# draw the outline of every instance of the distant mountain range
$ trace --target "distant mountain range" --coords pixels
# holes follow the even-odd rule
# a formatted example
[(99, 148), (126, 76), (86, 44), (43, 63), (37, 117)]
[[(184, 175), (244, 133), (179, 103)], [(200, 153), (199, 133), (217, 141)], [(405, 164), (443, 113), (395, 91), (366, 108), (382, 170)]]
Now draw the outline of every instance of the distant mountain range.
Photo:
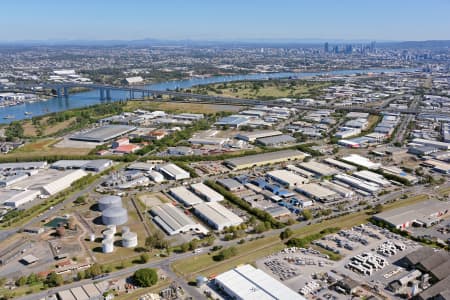
[[(261, 39), (239, 40), (234, 41), (228, 40), (209, 41), (207, 40), (174, 40), (152, 39), (141, 39), (139, 40), (34, 40), (12, 41), (0, 41), (0, 45), (15, 46), (77, 46), (136, 46), (134, 47), (143, 46), (215, 46), (234, 47), (238, 46), (257, 47), (290, 47), (307, 46), (314, 47), (321, 46), (326, 42), (333, 44), (363, 44), (370, 43), (372, 40), (349, 40), (327, 39)], [(435, 48), (450, 47), (450, 40), (428, 40), (426, 41), (376, 41), (378, 47), (420, 48)]]

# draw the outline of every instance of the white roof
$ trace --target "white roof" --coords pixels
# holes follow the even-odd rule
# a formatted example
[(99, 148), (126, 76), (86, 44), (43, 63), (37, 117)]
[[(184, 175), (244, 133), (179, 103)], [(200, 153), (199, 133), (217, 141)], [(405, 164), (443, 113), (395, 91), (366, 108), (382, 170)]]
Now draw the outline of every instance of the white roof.
[(297, 189), (318, 198), (322, 198), (333, 197), (337, 196), (336, 192), (325, 187), (319, 185), (315, 183), (311, 183), (307, 184), (299, 185)]
[(179, 186), (179, 187), (172, 188), (169, 190), (171, 195), (176, 198), (176, 200), (183, 202), (186, 206), (190, 206), (204, 202), (203, 200), (183, 186)]
[(205, 202), (195, 206), (195, 211), (199, 213), (206, 218), (216, 225), (220, 229), (226, 226), (236, 226), (242, 223), (244, 220), (217, 202)]
[(223, 195), (220, 194), (214, 190), (202, 183), (195, 183), (197, 184), (192, 184), (191, 187), (194, 191), (195, 192), (200, 195), (205, 197), (208, 201), (220, 201), (224, 200), (224, 199)]
[(365, 157), (361, 156), (357, 154), (351, 154), (351, 155), (344, 157), (343, 157), (340, 159), (346, 162), (368, 168), (369, 169), (379, 169), (381, 166), (381, 164), (372, 162), (371, 160)]
[(175, 234), (181, 231), (188, 231), (199, 226), (192, 219), (185, 215), (182, 211), (171, 204), (167, 203), (152, 208), (152, 212), (155, 216), (155, 220), (167, 233), (171, 234)]
[(237, 299), (248, 300), (256, 300), (254, 299), (263, 300), (269, 299), (290, 300), (301, 300), (306, 299), (259, 269), (256, 269), (252, 266), (247, 264), (218, 275), (215, 279), (220, 285), (224, 286), (227, 290), (232, 291)]
[(72, 183), (81, 178), (88, 175), (87, 174), (84, 170), (82, 170), (78, 169), (73, 171), (61, 172), (61, 176), (53, 181), (49, 183), (42, 186), (42, 188), (47, 194), (52, 195), (53, 195), (65, 189), (70, 187)]
[(308, 182), (308, 179), (298, 175), (293, 172), (286, 170), (274, 170), (266, 173), (271, 177), (276, 178), (280, 180), (289, 184), (289, 186), (295, 186)]
[(314, 161), (310, 161), (308, 162), (304, 162), (298, 165), (302, 168), (307, 170), (318, 174), (324, 176), (328, 176), (333, 175), (338, 173), (340, 172), (336, 169), (331, 167), (325, 164)]

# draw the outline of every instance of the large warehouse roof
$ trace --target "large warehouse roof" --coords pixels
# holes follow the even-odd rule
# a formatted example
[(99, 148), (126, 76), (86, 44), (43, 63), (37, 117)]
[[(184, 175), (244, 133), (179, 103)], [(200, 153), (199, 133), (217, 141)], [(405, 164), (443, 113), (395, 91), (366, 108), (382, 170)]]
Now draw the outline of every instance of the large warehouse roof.
[(361, 156), (357, 154), (351, 154), (351, 155), (344, 157), (343, 157), (340, 159), (351, 164), (363, 167), (374, 170), (378, 169), (382, 166), (381, 165), (380, 163), (375, 163), (368, 159), (368, 158)]
[(60, 176), (53, 181), (46, 184), (42, 186), (42, 190), (49, 195), (53, 195), (65, 189), (70, 187), (72, 183), (81, 178), (88, 175), (85, 171), (81, 170), (77, 169), (79, 170), (60, 172)]
[(283, 300), (301, 300), (306, 299), (300, 295), (262, 271), (253, 267), (254, 266), (248, 265), (243, 265), (219, 275), (215, 279), (216, 283), (222, 287), (223, 287), (226, 293), (230, 294), (233, 298), (245, 300), (252, 300), (256, 299), (261, 300), (271, 299), (272, 300), (276, 299)]
[(298, 165), (302, 168), (308, 171), (310, 171), (317, 174), (321, 176), (331, 176), (336, 174), (340, 172), (336, 169), (331, 167), (325, 164), (314, 161), (310, 161), (308, 162), (304, 162)]
[(9, 163), (1, 163), (0, 166), (0, 170), (18, 170), (37, 169), (41, 169), (47, 166), (47, 162), (45, 161), (40, 161), (36, 162), (29, 162)]
[(203, 202), (203, 200), (183, 186), (178, 186), (180, 187), (175, 187), (170, 189), (169, 191), (171, 195), (172, 196), (178, 201), (183, 203), (186, 206), (192, 206)]
[(225, 227), (232, 226), (236, 226), (242, 223), (244, 220), (217, 202), (209, 202), (207, 203), (202, 203), (195, 206), (195, 212), (201, 216), (204, 219), (212, 226), (216, 229), (221, 230)]
[(450, 203), (442, 201), (436, 200), (427, 200), (429, 201), (422, 202), (399, 208), (379, 213), (374, 216), (376, 218), (382, 220), (391, 224), (397, 226), (410, 222), (417, 220), (420, 220), (424, 221), (429, 218), (433, 215), (439, 212), (448, 211), (450, 210)]
[(307, 178), (298, 175), (293, 172), (286, 170), (275, 170), (273, 171), (267, 172), (267, 175), (277, 181), (283, 184), (286, 184), (292, 187), (309, 182)]
[(164, 229), (169, 235), (173, 235), (182, 232), (186, 232), (194, 229), (199, 227), (199, 224), (196, 223), (182, 212), (182, 211), (171, 204), (163, 204), (159, 206), (153, 207), (151, 211), (154, 216), (154, 221)]
[(211, 202), (220, 201), (224, 200), (224, 196), (202, 183), (195, 183), (197, 184), (192, 184), (191, 187), (194, 191), (196, 193), (202, 197), (206, 200)]
[(95, 128), (83, 133), (80, 133), (69, 138), (75, 140), (91, 142), (98, 142), (103, 143), (123, 135), (132, 131), (137, 128), (133, 126), (123, 125), (108, 125), (96, 128)]
[(302, 192), (314, 198), (322, 200), (329, 200), (333, 198), (333, 199), (337, 197), (337, 193), (325, 187), (319, 185), (315, 183), (309, 183), (311, 184), (306, 184), (300, 185), (295, 189), (299, 191), (300, 192)]
[(248, 168), (254, 166), (268, 164), (273, 163), (277, 163), (290, 160), (304, 159), (308, 154), (295, 150), (285, 150), (279, 151), (272, 152), (241, 157), (229, 159), (225, 161), (225, 164), (235, 169), (241, 169)]

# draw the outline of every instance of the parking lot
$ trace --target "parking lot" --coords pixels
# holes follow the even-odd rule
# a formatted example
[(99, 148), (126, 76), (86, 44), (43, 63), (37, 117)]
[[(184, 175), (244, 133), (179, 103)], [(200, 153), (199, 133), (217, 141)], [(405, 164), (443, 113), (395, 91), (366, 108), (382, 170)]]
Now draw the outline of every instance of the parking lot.
[[(356, 226), (349, 230), (343, 230), (335, 234), (328, 235), (321, 239), (314, 242), (315, 247), (328, 247), (327, 250), (339, 253), (343, 258), (338, 261), (331, 261), (327, 256), (312, 248), (287, 248), (280, 252), (257, 261), (257, 266), (275, 278), (281, 281), (288, 286), (308, 298), (318, 297), (322, 299), (348, 299), (346, 295), (327, 288), (333, 283), (332, 277), (343, 278), (349, 278), (359, 283), (375, 287), (383, 294), (390, 295), (385, 288), (388, 283), (409, 273), (397, 264), (401, 258), (420, 247), (417, 243), (370, 224), (361, 226)], [(360, 259), (366, 259), (371, 263), (379, 264), (368, 275), (349, 267), (349, 263), (354, 262), (355, 258)], [(363, 292), (371, 292), (364, 290)]]

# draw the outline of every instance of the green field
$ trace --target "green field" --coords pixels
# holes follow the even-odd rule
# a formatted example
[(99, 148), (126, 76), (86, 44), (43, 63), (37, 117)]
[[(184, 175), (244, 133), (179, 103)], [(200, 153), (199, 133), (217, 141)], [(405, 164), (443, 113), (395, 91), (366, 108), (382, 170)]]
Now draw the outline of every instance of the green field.
[(184, 91), (200, 94), (205, 94), (209, 95), (230, 97), (252, 99), (265, 99), (269, 100), (286, 97), (293, 98), (298, 98), (317, 97), (323, 94), (322, 90), (327, 87), (333, 84), (329, 82), (320, 82), (300, 80), (293, 80), (283, 79), (279, 80), (235, 82), (198, 86)]

